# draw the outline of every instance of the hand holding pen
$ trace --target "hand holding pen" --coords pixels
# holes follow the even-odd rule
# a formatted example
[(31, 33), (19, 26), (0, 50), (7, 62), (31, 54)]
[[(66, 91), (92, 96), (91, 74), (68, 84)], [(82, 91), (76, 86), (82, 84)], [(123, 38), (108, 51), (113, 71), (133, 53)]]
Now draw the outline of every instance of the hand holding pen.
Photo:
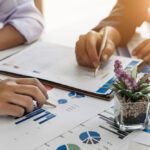
[[(100, 61), (105, 62), (109, 59), (109, 58), (114, 52), (116, 47), (120, 41), (120, 35), (118, 31), (112, 27), (104, 27), (104, 28), (99, 31), (100, 32), (93, 31), (93, 30), (88, 32), (87, 34), (83, 35), (80, 36), (78, 41), (76, 43), (76, 58), (79, 65), (91, 68), (97, 68), (99, 65)], [(104, 49), (103, 50), (102, 54), (100, 55), (99, 51), (100, 51), (102, 40), (104, 38), (105, 28), (107, 28), (108, 32), (107, 41)]]
[[(105, 27), (102, 39), (100, 48), (98, 52), (98, 56), (99, 62), (98, 66), (95, 68), (94, 74), (95, 78), (97, 74), (99, 69), (100, 69), (102, 63), (101, 60), (102, 55), (103, 51), (105, 48), (107, 43), (108, 35), (108, 29), (106, 28)], [(105, 57), (106, 57), (106, 56), (105, 55)]]
[(2, 80), (0, 82), (0, 115), (6, 115), (10, 116), (19, 117), (23, 116), (25, 113), (29, 113), (33, 111), (34, 109), (34, 105), (32, 104), (36, 103), (37, 105), (37, 107), (42, 107), (44, 104), (54, 106), (52, 107), (56, 107), (54, 104), (50, 103), (49, 97), (48, 96), (47, 91), (43, 84), (38, 80), (33, 78), (12, 78), (8, 79)]

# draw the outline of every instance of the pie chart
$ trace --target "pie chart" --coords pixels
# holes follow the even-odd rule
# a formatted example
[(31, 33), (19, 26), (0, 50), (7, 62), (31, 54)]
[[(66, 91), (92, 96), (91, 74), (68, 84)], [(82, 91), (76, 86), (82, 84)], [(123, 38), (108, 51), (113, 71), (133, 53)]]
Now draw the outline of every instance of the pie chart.
[(74, 91), (73, 91), (69, 93), (68, 96), (74, 98), (81, 98), (85, 97), (85, 95)]
[(68, 101), (65, 99), (59, 99), (58, 102), (58, 104), (66, 104)]
[(57, 148), (57, 150), (81, 150), (79, 146), (72, 144), (66, 144), (68, 145), (63, 145)]
[(81, 133), (79, 137), (81, 141), (85, 144), (96, 144), (100, 142), (101, 138), (100, 134), (98, 132), (92, 131), (87, 131), (82, 133)]

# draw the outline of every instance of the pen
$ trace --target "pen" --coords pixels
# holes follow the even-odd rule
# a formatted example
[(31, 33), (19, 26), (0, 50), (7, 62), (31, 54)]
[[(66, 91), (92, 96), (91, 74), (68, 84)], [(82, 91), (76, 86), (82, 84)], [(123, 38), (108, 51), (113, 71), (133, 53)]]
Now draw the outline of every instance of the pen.
[[(100, 61), (101, 55), (106, 45), (108, 34), (108, 29), (106, 28), (105, 27), (104, 32), (101, 45), (100, 47), (99, 54), (98, 55)], [(94, 73), (95, 78), (97, 74), (97, 73), (100, 68), (101, 64), (100, 66), (100, 62), (99, 64), (95, 70)]]
[(56, 105), (51, 103), (51, 102), (46, 101), (44, 104), (47, 105), (51, 106), (55, 108), (56, 108)]

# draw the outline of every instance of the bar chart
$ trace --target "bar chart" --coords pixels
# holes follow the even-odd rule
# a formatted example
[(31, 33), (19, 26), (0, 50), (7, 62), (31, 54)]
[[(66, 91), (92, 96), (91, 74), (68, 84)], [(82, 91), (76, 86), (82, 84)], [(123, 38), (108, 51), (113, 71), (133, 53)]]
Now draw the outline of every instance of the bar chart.
[(17, 125), (21, 124), (29, 120), (31, 120), (35, 122), (36, 122), (41, 125), (42, 124), (56, 117), (56, 115), (52, 114), (52, 113), (41, 108), (38, 108), (36, 109), (32, 112), (26, 115), (21, 118), (17, 119), (18, 120), (14, 123)]
[(129, 133), (132, 133), (127, 131), (126, 132), (124, 131), (120, 131), (118, 126), (115, 122), (114, 117), (113, 111), (114, 113), (113, 109), (115, 108), (111, 107), (109, 110), (105, 110), (105, 111), (99, 114), (99, 119), (104, 121), (104, 124), (100, 124), (99, 126), (100, 128), (112, 133), (118, 136), (118, 138), (122, 139), (129, 135)]

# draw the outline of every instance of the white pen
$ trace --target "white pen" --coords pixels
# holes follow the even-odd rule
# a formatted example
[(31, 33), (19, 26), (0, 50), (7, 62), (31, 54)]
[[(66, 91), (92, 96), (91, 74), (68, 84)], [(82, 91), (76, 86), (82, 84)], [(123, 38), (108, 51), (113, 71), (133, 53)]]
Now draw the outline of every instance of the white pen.
[[(106, 28), (105, 27), (104, 32), (101, 44), (98, 56), (100, 61), (101, 57), (101, 56), (104, 49), (106, 45), (108, 36), (108, 29)], [(100, 69), (101, 63), (99, 63), (99, 64), (95, 70), (94, 73), (95, 78), (99, 69)]]

